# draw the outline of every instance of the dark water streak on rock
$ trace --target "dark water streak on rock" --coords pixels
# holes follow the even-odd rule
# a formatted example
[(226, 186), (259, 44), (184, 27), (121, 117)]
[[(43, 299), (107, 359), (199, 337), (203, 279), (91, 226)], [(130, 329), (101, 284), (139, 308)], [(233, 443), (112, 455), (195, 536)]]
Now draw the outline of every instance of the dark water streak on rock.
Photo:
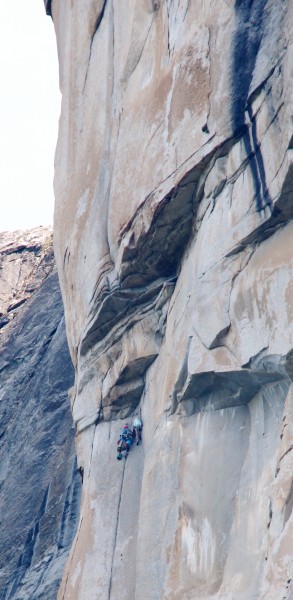
[[(249, 166), (251, 171), (255, 193), (256, 208), (259, 213), (268, 206), (272, 208), (272, 201), (267, 186), (263, 159), (260, 146), (257, 139), (256, 124), (252, 114), (251, 109), (248, 105), (248, 100), (250, 85), (252, 81), (254, 69), (264, 30), (265, 24), (264, 10), (268, 0), (236, 0), (235, 7), (236, 29), (233, 37), (232, 46), (231, 87), (231, 106), (233, 130), (237, 131), (245, 126), (243, 138), (246, 154), (250, 157)], [(250, 121), (246, 127), (246, 111)], [(248, 125), (251, 125), (251, 131), (249, 131)]]

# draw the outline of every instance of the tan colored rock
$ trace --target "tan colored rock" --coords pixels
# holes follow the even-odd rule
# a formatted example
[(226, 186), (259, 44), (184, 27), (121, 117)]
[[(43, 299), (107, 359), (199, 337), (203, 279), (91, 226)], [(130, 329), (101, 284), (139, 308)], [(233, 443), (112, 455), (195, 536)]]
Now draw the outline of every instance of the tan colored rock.
[[(283, 418), (289, 418), (292, 335), (292, 218), (293, 214), (292, 117), (292, 1), (260, 2), (141, 0), (63, 2), (54, 0), (52, 9), (59, 54), (62, 107), (56, 158), (55, 188), (56, 196), (54, 241), (67, 322), (69, 345), (77, 373), (71, 406), (77, 433), (78, 460), (85, 470), (80, 525), (59, 593), (59, 600), (133, 599), (138, 600), (233, 600), (290, 598), (292, 555), (290, 544), (292, 476), (286, 468), (293, 432), (282, 436)], [(133, 447), (125, 464), (116, 462), (116, 440), (124, 422), (140, 411), (143, 419), (143, 446)]]

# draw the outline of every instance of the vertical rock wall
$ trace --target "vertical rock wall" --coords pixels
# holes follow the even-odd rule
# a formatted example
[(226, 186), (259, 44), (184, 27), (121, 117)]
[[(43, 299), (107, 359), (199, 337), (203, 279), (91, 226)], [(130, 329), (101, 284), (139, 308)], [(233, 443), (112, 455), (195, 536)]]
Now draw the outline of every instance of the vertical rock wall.
[(68, 397), (68, 390), (73, 384), (73, 370), (67, 345), (62, 302), (52, 249), (52, 231), (38, 228), (32, 231), (0, 234), (0, 295), (2, 316), (0, 374), (1, 389), (0, 400), (0, 600), (55, 600), (67, 556), (76, 528), (79, 509), (80, 489), (80, 478), (77, 472), (73, 430)]
[[(58, 44), (62, 106), (56, 158), (55, 188), (56, 196), (54, 241), (65, 310), (69, 346), (76, 373), (71, 405), (77, 433), (78, 459), (85, 472), (79, 527), (59, 592), (59, 600), (136, 599), (168, 600), (289, 599), (292, 595), (292, 338), (292, 235), (293, 231), (292, 98), (293, 0), (130, 0), (85, 0), (73, 3), (53, 0), (51, 8)], [(143, 445), (133, 449), (125, 464), (116, 461), (116, 439), (125, 420), (140, 412), (144, 421)]]

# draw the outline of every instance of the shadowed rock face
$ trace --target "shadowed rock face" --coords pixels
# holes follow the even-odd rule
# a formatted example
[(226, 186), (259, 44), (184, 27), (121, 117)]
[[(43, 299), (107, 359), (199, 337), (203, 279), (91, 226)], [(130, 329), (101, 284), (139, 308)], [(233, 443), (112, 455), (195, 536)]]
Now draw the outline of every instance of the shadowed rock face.
[(32, 230), (24, 231), (4, 232), (0, 233), (0, 322), (1, 336), (3, 339), (3, 328), (18, 315), (19, 310), (28, 300), (41, 283), (51, 271), (54, 263), (52, 239), (52, 229), (44, 227), (38, 227)]
[[(55, 192), (56, 196), (54, 242), (65, 311), (69, 346), (76, 373), (72, 410), (77, 433), (78, 459), (85, 471), (80, 525), (59, 593), (60, 600), (87, 598), (115, 600), (127, 598), (161, 600), (289, 599), (292, 525), (292, 292), (293, 176), (292, 153), (292, 1), (248, 1), (92, 0), (70, 3), (53, 0), (52, 11), (58, 46), (62, 107), (56, 156)], [(143, 445), (132, 450), (125, 464), (116, 461), (116, 441), (123, 422), (139, 412), (144, 420)]]
[[(75, 532), (79, 509), (80, 483), (76, 468), (74, 437), (67, 391), (73, 382), (73, 369), (67, 346), (62, 303), (52, 250), (51, 232), (37, 229), (30, 232), (1, 235), (2, 265), (2, 304), (9, 303), (12, 297), (26, 297), (26, 302), (14, 310), (13, 320), (2, 329), (1, 337), (0, 380), (1, 384), (0, 403), (0, 477), (1, 484), (0, 503), (1, 526), (0, 531), (0, 600), (55, 600), (66, 558)], [(6, 262), (8, 246), (10, 263)]]
[(52, 16), (51, 8), (52, 2), (52, 0), (44, 0), (45, 10), (46, 10), (46, 14)]

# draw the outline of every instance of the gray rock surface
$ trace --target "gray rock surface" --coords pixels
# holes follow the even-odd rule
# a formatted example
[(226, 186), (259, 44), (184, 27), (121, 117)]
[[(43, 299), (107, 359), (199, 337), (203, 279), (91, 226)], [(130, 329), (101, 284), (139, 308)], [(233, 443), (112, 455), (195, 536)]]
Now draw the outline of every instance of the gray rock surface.
[[(19, 310), (31, 296), (32, 294), (51, 271), (54, 263), (52, 238), (52, 229), (47, 227), (36, 227), (35, 229), (24, 231), (4, 232), (0, 233), (0, 329), (2, 329), (18, 314)], [(2, 338), (3, 330), (0, 334)]]
[[(77, 377), (71, 399), (77, 434), (78, 459), (85, 471), (79, 526), (59, 593), (59, 600), (146, 600), (226, 600), (288, 600), (292, 595), (292, 460), (292, 361), (293, 191), (292, 132), (293, 1), (284, 0), (83, 0), (73, 3), (54, 0), (51, 8), (57, 38), (62, 106), (56, 155), (54, 247), (64, 303), (69, 346)], [(116, 461), (116, 440), (126, 418), (130, 420), (137, 412), (143, 416), (143, 447), (133, 448), (125, 464)]]
[(67, 345), (62, 302), (52, 249), (52, 232), (45, 231), (45, 239), (50, 238), (44, 246), (44, 231), (38, 228), (32, 231), (1, 234), (2, 256), (0, 285), (2, 305), (11, 303), (12, 295), (16, 303), (20, 297), (28, 299), (14, 312), (14, 318), (2, 330), (0, 341), (1, 346), (0, 365), (0, 534), (0, 600), (55, 600), (62, 572), (77, 525), (81, 484), (76, 464), (73, 428), (67, 391), (73, 384), (73, 369)]

